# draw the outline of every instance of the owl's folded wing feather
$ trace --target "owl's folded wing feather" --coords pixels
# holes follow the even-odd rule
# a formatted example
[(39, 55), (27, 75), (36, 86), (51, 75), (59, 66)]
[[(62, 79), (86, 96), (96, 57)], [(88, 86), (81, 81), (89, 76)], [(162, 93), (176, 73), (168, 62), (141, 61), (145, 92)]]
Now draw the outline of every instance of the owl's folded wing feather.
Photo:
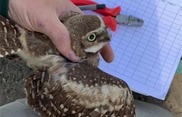
[(25, 83), (25, 87), (27, 99), (28, 104), (32, 107), (43, 116), (48, 117), (52, 116), (59, 117), (65, 116), (68, 117), (87, 117), (85, 116), (94, 117), (118, 116), (121, 117), (135, 117), (135, 107), (133, 98), (130, 90), (125, 82), (110, 75), (103, 72), (97, 68), (83, 62), (78, 64), (64, 64), (36, 71), (36, 72), (26, 79)]
[(18, 39), (18, 38), (20, 35), (16, 27), (15, 28), (15, 24), (12, 21), (1, 16), (0, 17), (0, 57), (4, 57), (4, 56), (12, 54), (20, 50), (22, 47)]

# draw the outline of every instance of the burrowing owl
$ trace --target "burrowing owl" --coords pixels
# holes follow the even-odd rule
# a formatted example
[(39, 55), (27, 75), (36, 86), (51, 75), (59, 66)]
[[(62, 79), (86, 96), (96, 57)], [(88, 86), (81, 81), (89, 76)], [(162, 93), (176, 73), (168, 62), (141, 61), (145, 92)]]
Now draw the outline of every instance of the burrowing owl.
[(97, 117), (135, 117), (135, 108), (133, 96), (131, 91), (125, 82), (104, 72), (97, 68), (99, 57), (98, 53), (101, 48), (110, 41), (110, 36), (103, 21), (99, 16), (93, 15), (82, 15), (74, 12), (70, 12), (60, 19), (67, 28), (70, 34), (72, 49), (75, 51), (76, 55), (83, 59), (80, 63), (75, 63), (67, 61), (62, 57), (48, 38), (48, 37), (40, 33), (28, 31), (16, 25), (11, 21), (0, 16), (0, 56), (3, 57), (10, 54), (16, 54), (23, 58), (28, 63), (29, 67), (36, 68), (36, 71), (27, 78), (25, 78), (25, 91), (28, 105), (32, 107), (37, 113), (44, 117)]

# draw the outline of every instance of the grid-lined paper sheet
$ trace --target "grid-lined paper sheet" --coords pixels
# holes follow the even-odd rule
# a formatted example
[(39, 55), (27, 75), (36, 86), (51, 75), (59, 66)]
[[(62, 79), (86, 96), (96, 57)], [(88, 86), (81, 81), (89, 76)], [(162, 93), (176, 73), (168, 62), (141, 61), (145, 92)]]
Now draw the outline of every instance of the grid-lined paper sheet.
[(106, 63), (102, 59), (99, 68), (108, 73), (118, 77), (122, 79), (128, 83), (132, 90), (143, 94), (152, 96), (160, 99), (164, 99), (167, 93), (173, 78), (176, 69), (182, 54), (182, 4), (181, 0), (118, 0), (95, 0), (100, 3), (105, 3), (109, 7), (115, 7), (119, 5), (122, 7), (122, 13), (124, 14), (136, 16), (141, 18), (145, 21), (143, 26), (138, 28), (132, 27), (118, 26), (117, 31), (112, 33), (112, 38), (111, 45), (115, 54), (115, 59), (111, 64)]

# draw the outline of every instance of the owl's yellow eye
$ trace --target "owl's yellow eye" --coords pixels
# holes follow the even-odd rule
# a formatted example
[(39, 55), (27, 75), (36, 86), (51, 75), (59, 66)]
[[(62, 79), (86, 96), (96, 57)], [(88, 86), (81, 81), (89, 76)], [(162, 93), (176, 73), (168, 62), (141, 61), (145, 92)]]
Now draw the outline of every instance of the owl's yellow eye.
[(92, 42), (96, 40), (96, 34), (94, 33), (90, 34), (88, 37), (88, 41)]

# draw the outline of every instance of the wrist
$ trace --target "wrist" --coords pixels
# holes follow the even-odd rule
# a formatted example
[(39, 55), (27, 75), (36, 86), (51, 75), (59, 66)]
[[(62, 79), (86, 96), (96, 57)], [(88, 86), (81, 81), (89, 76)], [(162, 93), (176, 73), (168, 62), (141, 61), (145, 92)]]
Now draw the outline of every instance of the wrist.
[(8, 8), (9, 0), (0, 0), (0, 15), (5, 16), (3, 17), (8, 17)]

